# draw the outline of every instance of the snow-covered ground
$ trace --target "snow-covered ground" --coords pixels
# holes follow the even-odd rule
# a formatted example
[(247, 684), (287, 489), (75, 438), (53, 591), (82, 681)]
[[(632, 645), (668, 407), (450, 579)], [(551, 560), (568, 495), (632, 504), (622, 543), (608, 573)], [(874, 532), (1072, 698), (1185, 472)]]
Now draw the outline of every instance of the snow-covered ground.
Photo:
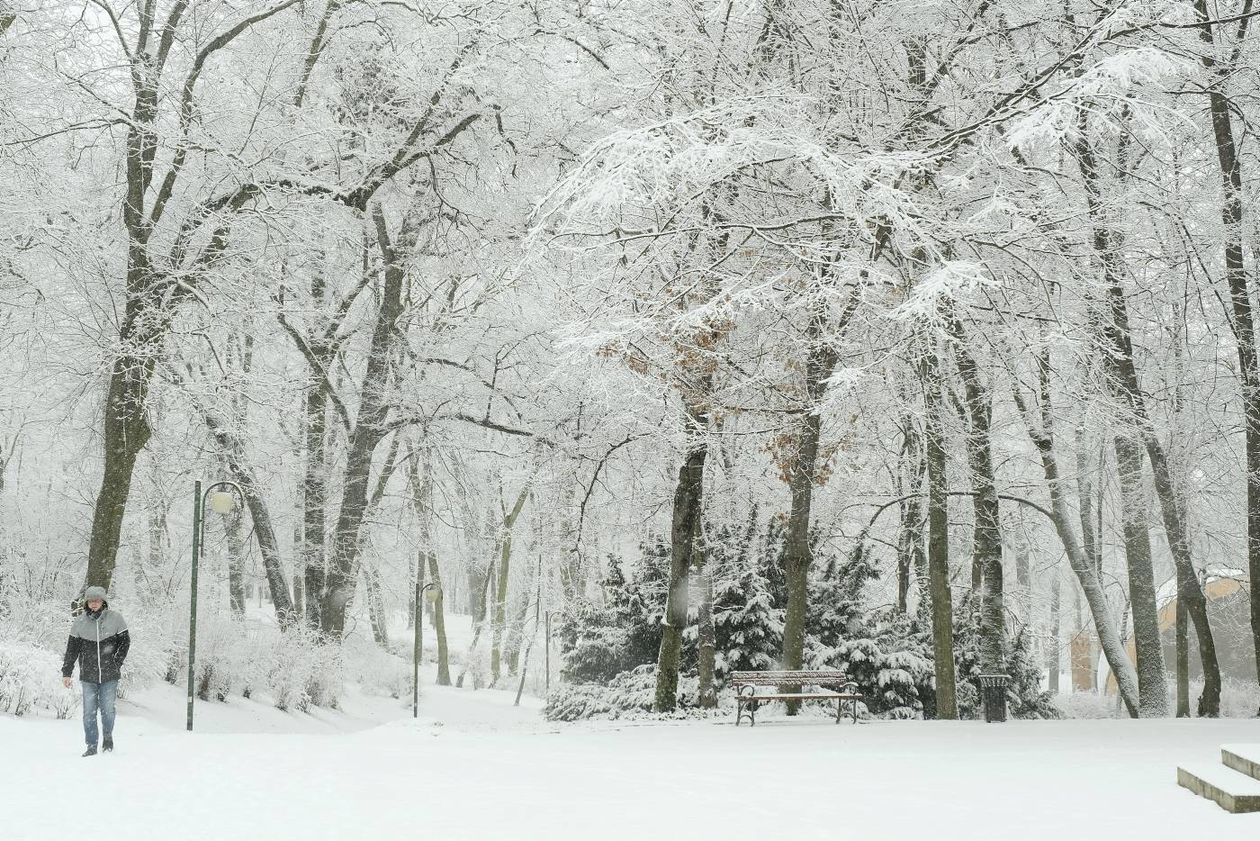
[(1222, 742), (1260, 742), (1260, 723), (1253, 721), (1089, 721), (985, 723), (883, 722), (835, 725), (822, 718), (766, 720), (754, 729), (716, 722), (557, 725), (544, 722), (531, 698), (513, 708), (511, 692), (425, 688), (421, 719), (413, 722), (403, 701), (348, 695), (344, 712), (284, 713), (246, 701), (198, 705), (198, 733), (183, 733), (183, 700), (176, 688), (160, 685), (121, 706), (115, 754), (83, 759), (79, 722), (0, 716), (0, 836), (9, 841), (50, 841), (100, 825), (102, 837), (140, 841), (382, 839), (410, 837), (448, 841), (766, 837), (905, 839), (919, 836), (940, 841), (1139, 838), (1143, 841), (1260, 838), (1260, 815), (1230, 815), (1175, 785), (1175, 766), (1180, 761), (1216, 760)]

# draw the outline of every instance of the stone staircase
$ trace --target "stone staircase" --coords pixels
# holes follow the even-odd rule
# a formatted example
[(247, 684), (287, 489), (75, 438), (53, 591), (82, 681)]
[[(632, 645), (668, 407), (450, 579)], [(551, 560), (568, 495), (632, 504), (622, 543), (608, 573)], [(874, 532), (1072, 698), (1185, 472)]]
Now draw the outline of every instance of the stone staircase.
[(1178, 784), (1201, 796), (1213, 801), (1230, 813), (1260, 812), (1260, 744), (1236, 744), (1222, 746), (1222, 764), (1201, 764), (1178, 766)]

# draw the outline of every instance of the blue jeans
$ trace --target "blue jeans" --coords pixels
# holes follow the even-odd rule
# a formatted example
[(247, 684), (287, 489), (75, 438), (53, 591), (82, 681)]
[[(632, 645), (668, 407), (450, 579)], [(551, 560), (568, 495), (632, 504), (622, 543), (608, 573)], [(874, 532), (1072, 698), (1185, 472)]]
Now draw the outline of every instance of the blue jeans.
[(115, 708), (118, 685), (118, 680), (99, 683), (81, 682), (83, 697), (83, 719), (86, 745), (96, 746), (98, 742), (98, 734), (97, 713), (99, 709), (105, 739), (111, 739), (115, 720)]

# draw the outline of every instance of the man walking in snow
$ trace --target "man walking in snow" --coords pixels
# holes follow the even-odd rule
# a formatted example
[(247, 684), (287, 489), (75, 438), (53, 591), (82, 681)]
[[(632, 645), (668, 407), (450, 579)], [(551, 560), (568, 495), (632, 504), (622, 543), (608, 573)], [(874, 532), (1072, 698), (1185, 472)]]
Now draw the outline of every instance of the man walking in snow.
[(99, 710), (104, 739), (102, 745), (104, 752), (113, 750), (113, 730), (115, 719), (115, 704), (120, 673), (130, 645), (129, 631), (121, 614), (109, 608), (104, 587), (87, 587), (84, 597), (87, 609), (73, 621), (64, 658), (62, 672), (64, 685), (69, 689), (74, 666), (77, 659), (83, 696), (83, 722), (87, 748), (83, 757), (97, 754), (98, 727), (97, 716)]

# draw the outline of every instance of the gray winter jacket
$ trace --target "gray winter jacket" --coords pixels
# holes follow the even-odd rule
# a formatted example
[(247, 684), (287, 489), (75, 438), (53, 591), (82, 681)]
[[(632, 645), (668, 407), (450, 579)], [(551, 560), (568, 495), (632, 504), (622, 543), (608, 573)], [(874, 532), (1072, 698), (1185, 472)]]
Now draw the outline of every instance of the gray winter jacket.
[(99, 613), (85, 612), (76, 618), (72, 626), (63, 662), (62, 675), (67, 678), (72, 675), (76, 660), (79, 662), (79, 680), (91, 683), (105, 683), (119, 679), (122, 667), (130, 646), (129, 632), (121, 614), (108, 608), (106, 602)]

